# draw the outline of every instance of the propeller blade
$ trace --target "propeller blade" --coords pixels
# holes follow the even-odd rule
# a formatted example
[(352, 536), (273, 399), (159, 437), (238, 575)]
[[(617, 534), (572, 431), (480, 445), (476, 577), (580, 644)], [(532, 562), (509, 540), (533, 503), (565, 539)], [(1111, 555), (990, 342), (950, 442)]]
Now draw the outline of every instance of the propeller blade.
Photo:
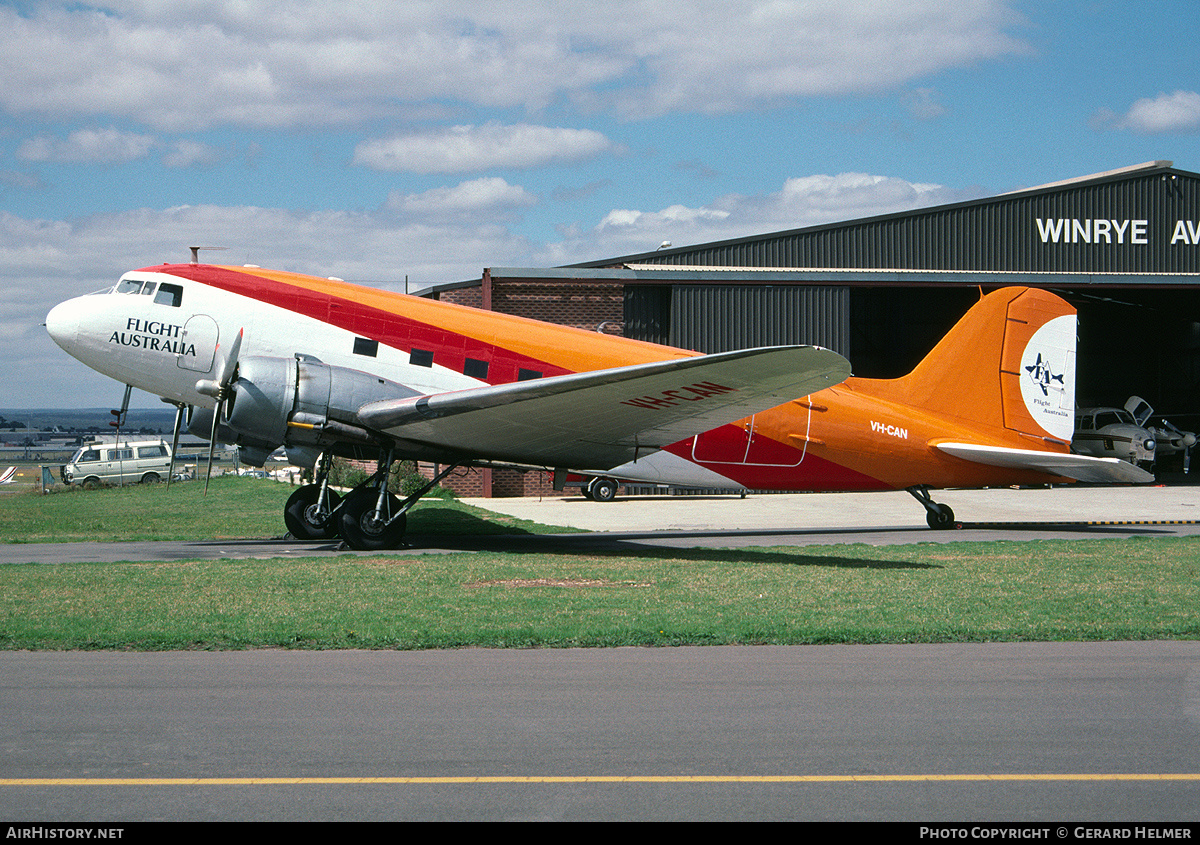
[[(215, 385), (207, 384), (205, 385), (215, 387), (215, 396), (217, 400), (212, 423), (204, 495), (207, 495), (214, 459), (215, 444), (218, 426), (227, 401), (230, 395), (231, 387), (237, 368), (239, 354), (244, 332), (242, 327), (232, 341), (228, 350), (222, 357), (219, 379)], [(200, 388), (199, 381), (196, 388)]]
[(239, 354), (244, 332), (244, 327), (238, 333), (231, 343), (229, 349), (223, 357), (223, 361), (219, 381), (222, 388), (228, 388), (233, 378), (237, 366)]
[(215, 444), (220, 417), (223, 411), (224, 401), (222, 397), (217, 403), (214, 413), (210, 436), (208, 459), (204, 493), (205, 497), (208, 491), (214, 459)]

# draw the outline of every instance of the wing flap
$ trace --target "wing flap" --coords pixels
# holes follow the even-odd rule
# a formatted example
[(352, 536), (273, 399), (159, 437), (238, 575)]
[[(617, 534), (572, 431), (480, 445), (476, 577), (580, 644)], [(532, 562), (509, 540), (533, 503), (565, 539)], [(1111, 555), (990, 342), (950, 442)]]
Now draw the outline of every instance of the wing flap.
[(649, 451), (839, 383), (851, 374), (848, 360), (830, 350), (811, 346), (785, 346), (697, 356), (368, 404), (357, 411), (362, 424), (401, 440), (452, 450), (464, 455), (535, 466), (566, 466), (578, 469), (604, 469), (625, 462)]
[(1064, 453), (1028, 450), (963, 443), (944, 442), (935, 444), (939, 450), (962, 459), (986, 465), (1037, 471), (1091, 483), (1145, 483), (1155, 480), (1152, 474), (1128, 462), (1114, 458), (1104, 458)]

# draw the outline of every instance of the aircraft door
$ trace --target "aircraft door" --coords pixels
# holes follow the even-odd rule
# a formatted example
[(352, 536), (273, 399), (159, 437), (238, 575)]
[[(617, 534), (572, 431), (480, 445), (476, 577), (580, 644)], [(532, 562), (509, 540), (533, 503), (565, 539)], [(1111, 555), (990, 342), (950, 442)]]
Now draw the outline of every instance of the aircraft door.
[(218, 325), (214, 319), (206, 315), (194, 315), (185, 322), (181, 336), (181, 350), (177, 357), (178, 368), (204, 373), (212, 372), (219, 333)]
[[(795, 467), (803, 461), (807, 449), (798, 449), (780, 442), (756, 429), (758, 417), (754, 416), (698, 435), (693, 440), (692, 460), (702, 464), (734, 464), (750, 466)], [(807, 408), (803, 431), (807, 435), (808, 425), (811, 420), (811, 408)]]

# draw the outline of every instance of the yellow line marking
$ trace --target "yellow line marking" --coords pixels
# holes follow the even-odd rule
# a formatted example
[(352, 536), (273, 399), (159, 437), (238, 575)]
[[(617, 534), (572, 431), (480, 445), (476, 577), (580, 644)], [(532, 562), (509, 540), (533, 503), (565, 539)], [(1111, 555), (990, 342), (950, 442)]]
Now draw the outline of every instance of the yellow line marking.
[(1038, 774), (1001, 773), (993, 774), (835, 775), (751, 775), (569, 776), (353, 777), (103, 778), (22, 778), (0, 779), (0, 786), (201, 786), (340, 785), (424, 785), (479, 784), (664, 783), (862, 783), (1028, 781), (1200, 781), (1200, 773), (1054, 773)]

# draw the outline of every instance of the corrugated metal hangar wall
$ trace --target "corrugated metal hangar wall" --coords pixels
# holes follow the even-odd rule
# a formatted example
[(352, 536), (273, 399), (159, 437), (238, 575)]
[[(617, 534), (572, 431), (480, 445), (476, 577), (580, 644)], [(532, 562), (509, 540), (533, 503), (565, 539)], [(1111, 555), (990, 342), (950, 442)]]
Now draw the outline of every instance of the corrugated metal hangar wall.
[[(1167, 414), (1196, 416), (1189, 423), (1200, 426), (1200, 174), (1179, 170), (1166, 161), (1147, 164), (971, 202), (587, 263), (578, 268), (636, 268), (636, 278), (626, 280), (626, 335), (709, 351), (737, 347), (746, 338), (772, 343), (809, 342), (828, 346), (848, 356), (859, 376), (892, 377), (906, 373), (984, 290), (1015, 284), (1053, 289), (1080, 309), (1079, 400), (1086, 404), (1120, 404), (1136, 392)], [(693, 278), (654, 281), (655, 270), (665, 277), (688, 267)], [(758, 270), (762, 280), (731, 269)]]

